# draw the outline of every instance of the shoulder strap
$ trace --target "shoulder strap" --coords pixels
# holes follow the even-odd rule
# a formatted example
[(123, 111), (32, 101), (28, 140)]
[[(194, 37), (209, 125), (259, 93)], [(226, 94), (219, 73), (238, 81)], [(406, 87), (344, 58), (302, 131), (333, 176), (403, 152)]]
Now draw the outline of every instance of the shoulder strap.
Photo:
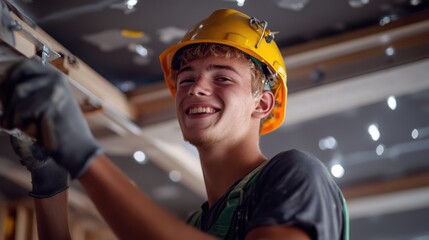
[(349, 240), (350, 223), (349, 222), (349, 215), (346, 201), (343, 195), (340, 190), (343, 206), (344, 221), (344, 240)]
[[(210, 228), (208, 232), (210, 234), (223, 239), (228, 233), (231, 225), (231, 223), (237, 207), (240, 206), (244, 199), (244, 192), (252, 185), (256, 178), (259, 174), (261, 169), (265, 166), (268, 161), (266, 161), (246, 175), (231, 191), (228, 195), (227, 200), (226, 206), (219, 215), (216, 221)], [(201, 229), (201, 219), (202, 211), (201, 209), (192, 214), (192, 215), (187, 223)]]
[(192, 226), (197, 227), (199, 229), (201, 229), (201, 220), (202, 210), (200, 209), (198, 210), (193, 213), (192, 214), (188, 220), (188, 224)]
[[(243, 201), (244, 193), (245, 190), (252, 185), (258, 175), (259, 175), (260, 171), (265, 165), (269, 161), (266, 161), (251, 172), (242, 179), (234, 188), (228, 195), (227, 204), (225, 208), (221, 213), (216, 221), (209, 230), (209, 233), (220, 238), (224, 238), (228, 233), (235, 210)], [(350, 232), (349, 214), (346, 201), (340, 189), (340, 192), (343, 205), (343, 212), (345, 221), (344, 223), (343, 240), (349, 240)], [(198, 228), (201, 229), (201, 219), (202, 211), (200, 208), (198, 211), (194, 212), (191, 216), (188, 221), (189, 224)]]

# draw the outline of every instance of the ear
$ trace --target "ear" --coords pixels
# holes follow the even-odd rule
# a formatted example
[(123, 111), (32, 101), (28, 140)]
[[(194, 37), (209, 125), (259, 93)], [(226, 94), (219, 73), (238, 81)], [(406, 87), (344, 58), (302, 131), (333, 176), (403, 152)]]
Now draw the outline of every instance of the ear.
[(275, 101), (274, 94), (270, 91), (263, 91), (260, 96), (258, 96), (256, 100), (257, 100), (255, 108), (252, 114), (252, 116), (257, 118), (262, 119), (268, 116), (271, 112), (274, 107)]

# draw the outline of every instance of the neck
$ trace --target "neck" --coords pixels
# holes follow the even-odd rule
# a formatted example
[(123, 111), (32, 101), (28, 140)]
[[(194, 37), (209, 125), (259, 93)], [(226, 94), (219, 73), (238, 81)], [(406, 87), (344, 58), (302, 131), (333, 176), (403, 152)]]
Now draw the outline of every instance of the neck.
[(250, 142), (252, 141), (245, 141), (238, 144), (230, 145), (232, 144), (214, 144), (210, 146), (202, 147), (198, 147), (198, 149), (201, 161), (207, 194), (209, 207), (212, 207), (233, 184), (255, 168), (266, 159), (261, 152), (257, 141)]

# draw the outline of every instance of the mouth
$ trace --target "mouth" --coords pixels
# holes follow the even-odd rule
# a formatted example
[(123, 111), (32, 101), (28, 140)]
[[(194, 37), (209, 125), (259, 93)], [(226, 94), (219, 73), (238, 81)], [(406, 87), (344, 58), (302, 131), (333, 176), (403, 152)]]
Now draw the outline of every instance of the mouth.
[(217, 109), (212, 107), (206, 106), (201, 106), (197, 107), (191, 107), (186, 111), (187, 115), (197, 115), (208, 114), (212, 114), (220, 111), (220, 109)]

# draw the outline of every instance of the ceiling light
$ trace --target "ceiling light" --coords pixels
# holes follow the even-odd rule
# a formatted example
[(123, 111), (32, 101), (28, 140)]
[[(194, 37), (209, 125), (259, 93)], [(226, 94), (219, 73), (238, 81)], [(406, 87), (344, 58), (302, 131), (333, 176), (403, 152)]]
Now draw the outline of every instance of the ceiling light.
[(421, 0), (410, 0), (410, 4), (413, 6), (416, 6), (421, 4)]
[(138, 1), (139, 0), (126, 0), (128, 1), (123, 1), (119, 3), (117, 3), (110, 5), (111, 8), (120, 9), (118, 10), (123, 10), (125, 14), (128, 14), (134, 12), (136, 10), (135, 6), (137, 5)]
[(170, 172), (169, 175), (170, 180), (174, 182), (178, 182), (180, 181), (182, 176), (180, 172), (175, 170), (174, 170)]
[(282, 8), (298, 11), (302, 10), (309, 1), (310, 0), (274, 0), (279, 7)]
[(389, 57), (394, 55), (395, 53), (395, 49), (393, 47), (389, 47), (385, 49), (385, 53), (387, 57), (388, 55)]
[(419, 135), (419, 131), (417, 129), (413, 129), (411, 133), (411, 135), (413, 139), (417, 139)]
[(138, 44), (132, 43), (128, 45), (128, 48), (130, 51), (135, 53), (141, 57), (147, 57), (149, 52), (147, 48), (140, 44)]
[(368, 128), (368, 132), (373, 140), (373, 141), (377, 141), (380, 137), (380, 133), (378, 128), (375, 124), (371, 124)]
[(324, 138), (319, 140), (319, 147), (321, 150), (325, 150), (329, 149), (331, 150), (336, 149), (337, 145), (337, 141), (334, 137), (330, 136)]
[(379, 20), (379, 24), (382, 26), (383, 26), (391, 22), (391, 20), (389, 16), (385, 16), (383, 17)]
[(244, 6), (245, 0), (237, 0), (237, 6), (241, 7)]
[(381, 144), (377, 146), (376, 149), (376, 154), (379, 156), (381, 156), (384, 152), (385, 149), (383, 145)]
[(368, 1), (370, 0), (349, 0), (349, 5), (354, 8), (358, 8), (362, 7), (370, 2)]
[(395, 110), (397, 106), (396, 98), (393, 96), (389, 96), (387, 100), (387, 103), (389, 107), (391, 110)]
[(383, 26), (393, 21), (398, 19), (400, 17), (396, 14), (390, 14), (392, 15), (387, 15), (382, 17), (379, 21), (379, 25)]
[(131, 9), (131, 8), (135, 7), (138, 2), (138, 0), (127, 0), (125, 4)]
[(145, 47), (140, 44), (136, 44), (135, 48), (135, 52), (141, 56), (146, 57), (148, 55), (148, 51)]
[(132, 81), (125, 81), (121, 82), (117, 84), (114, 84), (123, 92), (127, 92), (132, 90), (136, 88), (136, 83)]
[(339, 178), (343, 177), (345, 172), (345, 171), (342, 165), (338, 164), (334, 164), (331, 168), (331, 173), (334, 177)]
[(134, 158), (136, 162), (137, 162), (141, 164), (147, 163), (146, 162), (146, 156), (144, 152), (140, 151), (136, 151), (133, 155)]

